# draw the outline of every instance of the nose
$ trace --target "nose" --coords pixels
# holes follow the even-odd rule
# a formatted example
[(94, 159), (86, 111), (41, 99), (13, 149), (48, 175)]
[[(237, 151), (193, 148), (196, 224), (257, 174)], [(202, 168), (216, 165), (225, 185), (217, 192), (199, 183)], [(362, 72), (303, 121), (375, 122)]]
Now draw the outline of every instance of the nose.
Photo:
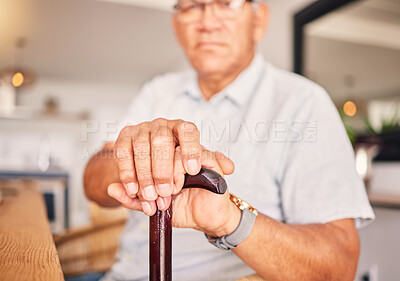
[(214, 2), (212, 1), (213, 2), (208, 2), (203, 4), (203, 11), (202, 16), (199, 22), (199, 27), (203, 30), (207, 31), (215, 29), (218, 29), (221, 25), (220, 19), (216, 16), (215, 11)]

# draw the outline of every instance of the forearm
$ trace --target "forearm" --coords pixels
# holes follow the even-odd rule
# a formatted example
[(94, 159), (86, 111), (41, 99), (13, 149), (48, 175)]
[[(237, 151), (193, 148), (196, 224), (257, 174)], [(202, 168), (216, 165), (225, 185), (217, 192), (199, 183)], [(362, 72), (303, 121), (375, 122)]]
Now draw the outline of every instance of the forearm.
[(117, 166), (114, 159), (113, 144), (109, 143), (104, 146), (103, 149), (93, 156), (91, 158), (86, 166), (83, 179), (85, 193), (88, 199), (96, 202), (100, 205), (106, 207), (115, 207), (120, 205), (120, 203), (108, 195), (107, 190), (109, 184), (114, 183), (120, 182)]
[[(351, 219), (339, 221), (337, 225), (332, 223), (324, 224), (296, 225), (290, 225), (282, 223), (260, 214), (257, 218), (252, 231), (248, 238), (241, 243), (233, 251), (247, 264), (254, 269), (266, 279), (270, 281), (281, 280), (339, 280), (344, 281), (349, 280), (353, 280), (357, 266), (359, 251), (359, 247), (358, 234)], [(344, 225), (347, 228), (355, 228), (350, 233), (338, 226)]]

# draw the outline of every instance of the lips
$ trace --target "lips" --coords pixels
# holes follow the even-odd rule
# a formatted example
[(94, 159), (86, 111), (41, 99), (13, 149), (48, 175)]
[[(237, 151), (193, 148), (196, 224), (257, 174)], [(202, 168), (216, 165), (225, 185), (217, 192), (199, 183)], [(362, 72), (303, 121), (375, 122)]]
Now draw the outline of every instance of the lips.
[(199, 42), (196, 46), (196, 48), (204, 49), (217, 48), (222, 47), (226, 44), (220, 42), (206, 41), (204, 42)]

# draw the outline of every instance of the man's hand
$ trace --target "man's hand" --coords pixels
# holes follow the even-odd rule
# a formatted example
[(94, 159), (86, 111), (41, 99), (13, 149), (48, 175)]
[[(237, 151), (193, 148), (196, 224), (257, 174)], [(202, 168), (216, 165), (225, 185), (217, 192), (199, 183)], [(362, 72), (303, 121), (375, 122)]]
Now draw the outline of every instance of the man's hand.
[[(127, 126), (121, 131), (114, 148), (121, 184), (111, 184), (108, 189), (109, 194), (127, 208), (143, 211), (146, 215), (153, 215), (156, 211), (156, 205), (161, 210), (165, 210), (171, 205), (171, 195), (176, 195), (180, 193), (183, 186), (185, 174), (196, 175), (202, 166), (207, 167), (223, 175), (232, 173), (234, 168), (232, 161), (219, 152), (213, 153), (204, 149), (200, 144), (200, 134), (196, 126), (192, 123), (179, 120), (168, 120), (160, 118), (150, 122), (145, 122), (135, 126)], [(176, 199), (176, 205), (181, 210), (188, 204), (194, 208), (189, 211), (175, 211), (177, 217), (175, 226), (201, 228), (210, 217), (206, 213), (212, 211), (207, 208), (206, 212), (199, 211), (205, 207), (201, 205), (212, 206), (213, 212), (221, 208), (229, 212), (233, 209), (228, 194), (216, 197), (198, 190), (188, 192), (184, 191)], [(215, 225), (208, 227), (208, 224), (205, 229), (218, 230), (222, 222), (214, 221)], [(198, 196), (202, 200), (193, 200), (194, 195)], [(226, 219), (221, 211), (220, 220)], [(214, 202), (219, 201), (223, 203)]]
[[(229, 200), (229, 191), (222, 195), (217, 195), (202, 189), (194, 188), (181, 190), (183, 186), (186, 171), (182, 163), (182, 150), (179, 145), (175, 150), (173, 173), (173, 179), (176, 189), (180, 191), (177, 195), (173, 196), (173, 221), (172, 223), (174, 227), (189, 228), (193, 228), (206, 233), (211, 236), (218, 237), (226, 235), (232, 232), (238, 225), (240, 218), (240, 210)], [(201, 162), (203, 167), (213, 170), (222, 175), (232, 173), (234, 169), (234, 165), (232, 161), (221, 153), (208, 151), (202, 147), (202, 157)], [(123, 185), (119, 183), (109, 185), (108, 191), (109, 195), (120, 202), (124, 207), (135, 210), (144, 211), (144, 210), (139, 198), (133, 198), (128, 196)], [(171, 202), (171, 197), (167, 197), (167, 201), (168, 207)], [(164, 200), (156, 203), (164, 204)], [(162, 205), (162, 209), (165, 209), (167, 205)], [(155, 210), (150, 215), (154, 214)]]
[(169, 120), (158, 118), (151, 122), (146, 122), (133, 126), (128, 126), (122, 129), (116, 142), (114, 148), (120, 179), (128, 195), (132, 198), (139, 198), (142, 207), (145, 213), (149, 215), (154, 214), (156, 207), (156, 201), (159, 209), (167, 209), (171, 201), (170, 196), (176, 194), (180, 191), (175, 184), (173, 174), (175, 147), (180, 144), (182, 151), (182, 161), (185, 172), (194, 175), (198, 173), (201, 167), (201, 155), (200, 134), (196, 126), (192, 123), (181, 120)]

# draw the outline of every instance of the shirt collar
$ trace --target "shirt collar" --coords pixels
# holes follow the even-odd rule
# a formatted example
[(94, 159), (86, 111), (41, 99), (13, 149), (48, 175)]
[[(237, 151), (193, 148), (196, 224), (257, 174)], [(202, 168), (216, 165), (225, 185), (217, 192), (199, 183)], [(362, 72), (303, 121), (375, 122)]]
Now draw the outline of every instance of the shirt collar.
[(225, 94), (224, 95), (235, 103), (240, 106), (244, 105), (250, 97), (257, 86), (263, 73), (264, 61), (263, 56), (258, 52), (253, 59), (250, 65), (229, 85), (221, 92)]
[(197, 78), (197, 74), (193, 69), (191, 70), (190, 70), (188, 79), (185, 80), (183, 84), (183, 93), (191, 98), (192, 98), (199, 101), (203, 99), (203, 97), (200, 89), (198, 85)]
[[(216, 94), (212, 99), (216, 98), (219, 96), (225, 97), (230, 100), (237, 105), (241, 106), (245, 104), (250, 97), (256, 86), (263, 72), (264, 62), (264, 58), (260, 53), (256, 53), (252, 61), (248, 67), (240, 73), (238, 77), (229, 85), (219, 93)], [(182, 92), (186, 95), (194, 99), (198, 100), (202, 100), (203, 98), (202, 94), (197, 82), (197, 75), (194, 70), (190, 72), (191, 79), (186, 80), (183, 86), (184, 91)]]

